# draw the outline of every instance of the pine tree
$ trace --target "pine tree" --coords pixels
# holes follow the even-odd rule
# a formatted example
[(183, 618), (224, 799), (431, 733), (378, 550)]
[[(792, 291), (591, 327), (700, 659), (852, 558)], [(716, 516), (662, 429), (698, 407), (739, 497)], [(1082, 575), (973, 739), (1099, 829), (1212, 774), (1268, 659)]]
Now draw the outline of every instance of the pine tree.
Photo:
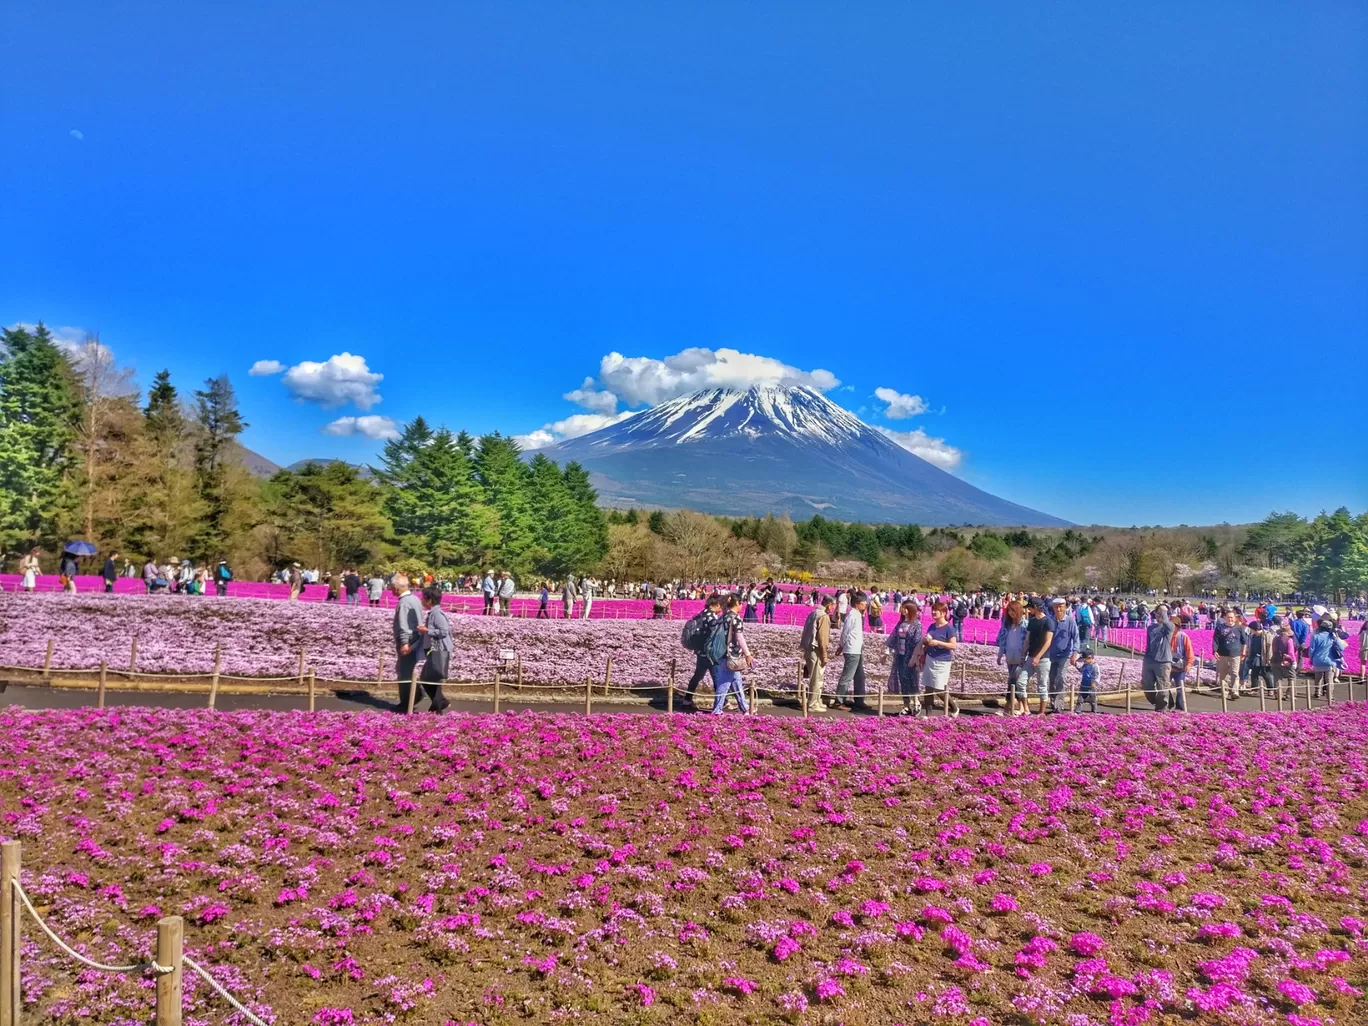
[(528, 499), (530, 470), (520, 457), (520, 448), (512, 439), (496, 433), (480, 439), (474, 462), (475, 478), (482, 490), (484, 504), (491, 508), (497, 516), (499, 542), (495, 561), (518, 577), (528, 577), (534, 568), (534, 550), (536, 543), (532, 512)]
[(143, 422), (134, 485), (130, 492), (125, 546), (129, 553), (160, 561), (190, 551), (190, 541), (198, 534), (205, 505), (196, 487), (191, 425), (182, 407), (177, 388), (171, 383), (169, 371), (163, 370), (156, 375), (143, 410)]
[(252, 503), (235, 452), (236, 437), (248, 426), (241, 418), (231, 384), (226, 374), (207, 380), (203, 390), (196, 391), (196, 422), (199, 430), (195, 446), (195, 472), (197, 491), (204, 504), (203, 522), (191, 545), (194, 557), (210, 563), (229, 553), (239, 537), (252, 526), (246, 508)]
[(0, 333), (0, 552), (38, 541), (55, 542), (56, 514), (73, 465), (73, 443), (80, 417), (80, 401), (72, 366), (41, 323), (31, 332), (19, 326)]

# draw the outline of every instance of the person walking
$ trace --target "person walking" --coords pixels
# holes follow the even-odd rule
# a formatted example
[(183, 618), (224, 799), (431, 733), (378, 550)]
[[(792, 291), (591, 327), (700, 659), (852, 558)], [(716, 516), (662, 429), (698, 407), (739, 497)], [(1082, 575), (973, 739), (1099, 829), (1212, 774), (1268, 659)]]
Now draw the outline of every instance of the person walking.
[(487, 569), (481, 581), (481, 591), (483, 598), (483, 615), (491, 615), (496, 612), (495, 606), (497, 593), (497, 588), (492, 571)]
[(1078, 603), (1074, 619), (1077, 627), (1077, 640), (1080, 647), (1086, 645), (1092, 636), (1094, 621), (1094, 616), (1091, 604), (1085, 600)]
[(771, 577), (766, 583), (763, 594), (764, 616), (764, 623), (773, 625), (778, 594), (778, 590), (774, 581)]
[(420, 599), (410, 591), (410, 578), (404, 572), (396, 572), (391, 580), (391, 590), (396, 597), (397, 603), (393, 620), (393, 635), (397, 658), (396, 671), (399, 689), (399, 703), (396, 711), (403, 713), (407, 711), (414, 673), (422, 646), (419, 626), (424, 618)]
[(1239, 615), (1234, 609), (1227, 609), (1223, 621), (1213, 628), (1213, 646), (1216, 656), (1216, 687), (1230, 699), (1238, 699), (1240, 670), (1246, 649), (1247, 634)]
[(36, 590), (36, 578), (40, 571), (39, 548), (35, 546), (24, 556), (19, 561), (18, 569), (21, 576), (20, 590), (32, 593)]
[(1273, 636), (1271, 648), (1271, 664), (1280, 699), (1292, 698), (1292, 682), (1298, 661), (1299, 651), (1291, 625), (1278, 615), (1275, 619), (1275, 632)]
[(304, 582), (304, 576), (299, 562), (294, 562), (288, 573), (289, 597), (289, 601), (297, 601), (303, 590)]
[(1065, 690), (1065, 679), (1066, 669), (1076, 666), (1076, 653), (1079, 647), (1079, 637), (1077, 624), (1069, 610), (1067, 602), (1063, 597), (1057, 597), (1052, 601), (1053, 617), (1053, 636), (1048, 656), (1050, 660), (1049, 685), (1049, 712), (1060, 712), (1059, 701)]
[(441, 715), (450, 704), (444, 693), (443, 685), (449, 675), (452, 650), (452, 633), (449, 619), (441, 608), (443, 594), (441, 588), (433, 584), (425, 587), (419, 599), (426, 614), (424, 623), (417, 625), (416, 630), (421, 636), (422, 647), (426, 655), (419, 678), (423, 692), (429, 700), (431, 712)]
[(581, 594), (584, 600), (584, 604), (582, 614), (582, 619), (589, 620), (595, 592), (596, 583), (594, 578), (586, 577), (581, 579)]
[(957, 641), (963, 641), (964, 626), (969, 615), (969, 605), (967, 599), (961, 595), (956, 601), (953, 610), (953, 625)]
[(72, 553), (64, 551), (59, 560), (59, 578), (61, 590), (66, 593), (76, 594), (75, 577), (78, 569), (77, 560)]
[(921, 658), (924, 631), (917, 602), (906, 598), (899, 607), (900, 619), (886, 640), (886, 645), (891, 654), (893, 664), (890, 676), (890, 690), (901, 697), (903, 707), (899, 715), (920, 715), (922, 706), (918, 701), (914, 710), (914, 700), (920, 693), (918, 664)]
[(831, 612), (835, 604), (834, 599), (829, 596), (823, 598), (822, 604), (811, 611), (805, 620), (800, 639), (800, 650), (803, 656), (803, 679), (805, 683), (804, 693), (799, 696), (801, 705), (809, 713), (823, 713), (827, 711), (822, 699), (825, 666), (829, 658), (830, 640)]
[(1338, 672), (1343, 667), (1344, 646), (1331, 616), (1325, 614), (1318, 622), (1316, 631), (1310, 636), (1307, 649), (1311, 670), (1315, 676), (1316, 696), (1319, 700), (1330, 698), (1337, 682)]
[(117, 563), (119, 553), (115, 552), (107, 557), (103, 564), (102, 575), (105, 593), (113, 593), (119, 574)]
[(1180, 625), (1176, 625), (1171, 640), (1170, 649), (1171, 653), (1170, 676), (1171, 700), (1168, 705), (1178, 711), (1186, 712), (1185, 684), (1195, 662), (1195, 653), (1188, 632)]
[(686, 623), (684, 634), (687, 643), (686, 648), (695, 655), (695, 669), (686, 686), (686, 692), (683, 698), (685, 710), (695, 710), (697, 688), (704, 678), (708, 676), (712, 665), (708, 652), (712, 632), (723, 616), (723, 601), (716, 592), (708, 596), (704, 608)]
[(1079, 690), (1073, 710), (1074, 714), (1081, 714), (1085, 701), (1091, 713), (1095, 714), (1097, 710), (1097, 685), (1099, 674), (1095, 661), (1094, 654), (1090, 649), (1083, 649), (1080, 653), (1080, 660), (1079, 664), (1080, 676)]
[(750, 714), (741, 672), (750, 667), (753, 661), (749, 652), (741, 619), (739, 598), (734, 594), (728, 597), (727, 611), (713, 630), (726, 631), (726, 656), (711, 666), (711, 671), (715, 694), (712, 715), (723, 715), (728, 695), (734, 695), (741, 714)]
[(961, 709), (949, 693), (949, 685), (951, 678), (953, 654), (958, 644), (956, 629), (949, 619), (949, 607), (945, 601), (936, 601), (932, 607), (933, 625), (926, 630), (922, 643), (923, 653), (921, 677), (922, 705), (925, 712), (933, 712), (935, 705), (935, 697), (938, 692), (942, 695), (948, 715), (957, 718)]
[(348, 569), (343, 577), (343, 585), (346, 596), (346, 605), (355, 606), (359, 604), (359, 599), (362, 583), (359, 573), (354, 569)]
[(1019, 600), (1013, 599), (1007, 603), (1005, 614), (996, 639), (997, 654), (997, 665), (1001, 666), (1005, 659), (1007, 666), (1007, 704), (1006, 715), (1013, 716), (1028, 714), (1027, 695), (1027, 673), (1024, 665), (1028, 655), (1028, 631), (1023, 608)]
[(572, 575), (567, 573), (562, 589), (563, 619), (572, 619), (577, 593), (576, 585)]
[[(862, 660), (864, 615), (868, 599), (862, 591), (855, 594), (849, 611), (841, 624), (840, 645), (844, 660), (842, 672), (837, 685), (834, 706), (863, 711), (868, 708), (866, 701), (866, 682)], [(854, 693), (853, 705), (847, 698), (853, 685)]]
[(1272, 649), (1274, 636), (1266, 630), (1262, 621), (1257, 616), (1248, 623), (1244, 661), (1250, 694), (1271, 694), (1275, 687)]
[(367, 582), (367, 592), (369, 605), (372, 607), (377, 607), (381, 605), (385, 585), (382, 577), (379, 572), (374, 572)]
[(1028, 601), (1026, 674), (1028, 691), (1033, 683), (1035, 692), (1039, 697), (1041, 712), (1045, 711), (1049, 697), (1050, 661), (1048, 653), (1053, 639), (1054, 622), (1046, 616), (1042, 599), (1033, 596)]
[(1302, 660), (1306, 660), (1309, 666), (1309, 646), (1311, 637), (1314, 632), (1311, 609), (1301, 608), (1292, 623), (1292, 631), (1297, 643), (1299, 655), (1299, 665)]
[(501, 573), (498, 590), (498, 615), (506, 617), (511, 616), (511, 604), (516, 591), (515, 580), (507, 570)]
[(233, 576), (232, 571), (226, 560), (220, 559), (217, 564), (213, 575), (216, 593), (216, 597), (227, 597), (229, 584)]
[(1146, 628), (1146, 646), (1142, 663), (1141, 678), (1141, 687), (1156, 712), (1162, 712), (1169, 708), (1173, 701), (1170, 692), (1171, 673), (1173, 660), (1172, 639), (1174, 628), (1165, 605), (1159, 604), (1154, 611), (1153, 620)]
[(549, 619), (549, 613), (548, 608), (550, 584), (544, 580), (541, 584), (539, 592), (539, 604), (536, 619)]

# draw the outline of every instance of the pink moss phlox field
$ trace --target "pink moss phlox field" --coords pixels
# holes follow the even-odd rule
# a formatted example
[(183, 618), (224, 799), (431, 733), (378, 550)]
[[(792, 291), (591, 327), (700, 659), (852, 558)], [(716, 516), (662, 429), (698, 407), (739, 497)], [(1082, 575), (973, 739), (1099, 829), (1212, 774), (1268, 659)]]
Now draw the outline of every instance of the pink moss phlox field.
[[(579, 1018), (608, 1023), (846, 1023), (1273, 1024), (1365, 1022), (1362, 989), (1368, 962), (1368, 710), (1360, 704), (1316, 713), (950, 721), (518, 715), (429, 717), (144, 710), (0, 711), (0, 834), (24, 842), (24, 883), (54, 927), (99, 960), (145, 960), (159, 915), (185, 916), (187, 950), (269, 1021), (304, 1024), (473, 1023), (485, 1026)], [(153, 996), (147, 980), (78, 970), (28, 928), (23, 950), (25, 1015), (32, 1023), (146, 1023)], [(223, 1006), (188, 974), (189, 1023), (230, 1021)]]
[[(138, 638), (138, 670), (149, 673), (206, 674), (213, 670), (215, 646), (222, 646), (222, 673), (239, 676), (289, 678), (296, 676), (300, 649), (306, 648), (306, 663), (322, 680), (375, 681), (379, 656), (393, 674), (392, 612), (378, 609), (177, 596), (31, 595), (0, 594), (0, 665), (42, 667), (49, 638), (55, 640), (53, 668), (92, 669), (103, 659), (116, 668), (128, 667), (132, 638)], [(660, 687), (668, 681), (673, 660), (678, 684), (684, 684), (693, 670), (693, 655), (680, 646), (681, 622), (664, 620), (571, 621), (455, 615), (451, 681), (491, 681), (505, 651), (520, 655), (523, 681), (531, 685), (581, 685), (587, 677), (602, 682), (608, 657), (613, 659), (612, 682), (623, 687)], [(745, 678), (763, 689), (792, 691), (797, 687), (799, 632), (791, 627), (748, 623), (745, 628), (756, 662)], [(964, 644), (955, 652), (954, 686), (970, 692), (1004, 693), (1007, 670), (996, 666), (996, 650), (991, 646)], [(870, 690), (881, 691), (888, 679), (889, 663), (882, 637), (871, 635), (864, 641)], [(1100, 689), (1115, 690), (1121, 677), (1123, 659), (1099, 657)], [(826, 675), (826, 690), (834, 690), (842, 663), (837, 655)], [(1139, 672), (1131, 666), (1124, 679), (1135, 685)]]

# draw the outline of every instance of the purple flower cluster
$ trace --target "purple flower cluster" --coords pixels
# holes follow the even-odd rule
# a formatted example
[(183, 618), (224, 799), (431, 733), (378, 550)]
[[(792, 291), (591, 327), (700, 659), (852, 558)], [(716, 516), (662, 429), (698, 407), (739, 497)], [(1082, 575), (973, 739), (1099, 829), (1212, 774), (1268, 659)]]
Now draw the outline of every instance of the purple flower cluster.
[[(887, 720), (520, 715), (435, 718), (140, 710), (0, 711), (0, 834), (24, 842), (25, 884), (57, 931), (105, 962), (148, 958), (156, 915), (185, 916), (188, 952), (269, 1020), (336, 1026), (554, 1021), (581, 1013), (617, 1025), (691, 1015), (721, 1023), (780, 1020), (979, 1023), (1355, 1022), (1368, 960), (1368, 710), (1355, 706), (1317, 714), (1185, 718), (1057, 717), (1027, 728), (1015, 721), (905, 723)], [(143, 979), (81, 971), (30, 932), (24, 945), (26, 1017), (59, 1024), (147, 1022), (152, 995)], [(186, 976), (190, 1021), (217, 1021), (223, 1010), (205, 987)]]

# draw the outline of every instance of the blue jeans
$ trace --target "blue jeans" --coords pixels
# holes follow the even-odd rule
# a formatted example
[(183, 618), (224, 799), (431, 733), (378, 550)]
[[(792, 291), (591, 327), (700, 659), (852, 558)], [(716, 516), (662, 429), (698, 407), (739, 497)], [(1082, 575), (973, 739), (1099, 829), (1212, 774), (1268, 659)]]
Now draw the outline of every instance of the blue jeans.
[(714, 686), (715, 696), (712, 714), (717, 715), (723, 714), (728, 694), (734, 694), (739, 708), (743, 714), (749, 712), (740, 672), (729, 669), (724, 661), (711, 667), (710, 671)]
[(346, 605), (353, 606), (358, 605), (359, 599), (359, 592), (348, 591)]
[(1173, 672), (1170, 676), (1170, 685), (1173, 689), (1172, 696), (1173, 707), (1180, 711), (1186, 711), (1185, 696), (1185, 672)]

